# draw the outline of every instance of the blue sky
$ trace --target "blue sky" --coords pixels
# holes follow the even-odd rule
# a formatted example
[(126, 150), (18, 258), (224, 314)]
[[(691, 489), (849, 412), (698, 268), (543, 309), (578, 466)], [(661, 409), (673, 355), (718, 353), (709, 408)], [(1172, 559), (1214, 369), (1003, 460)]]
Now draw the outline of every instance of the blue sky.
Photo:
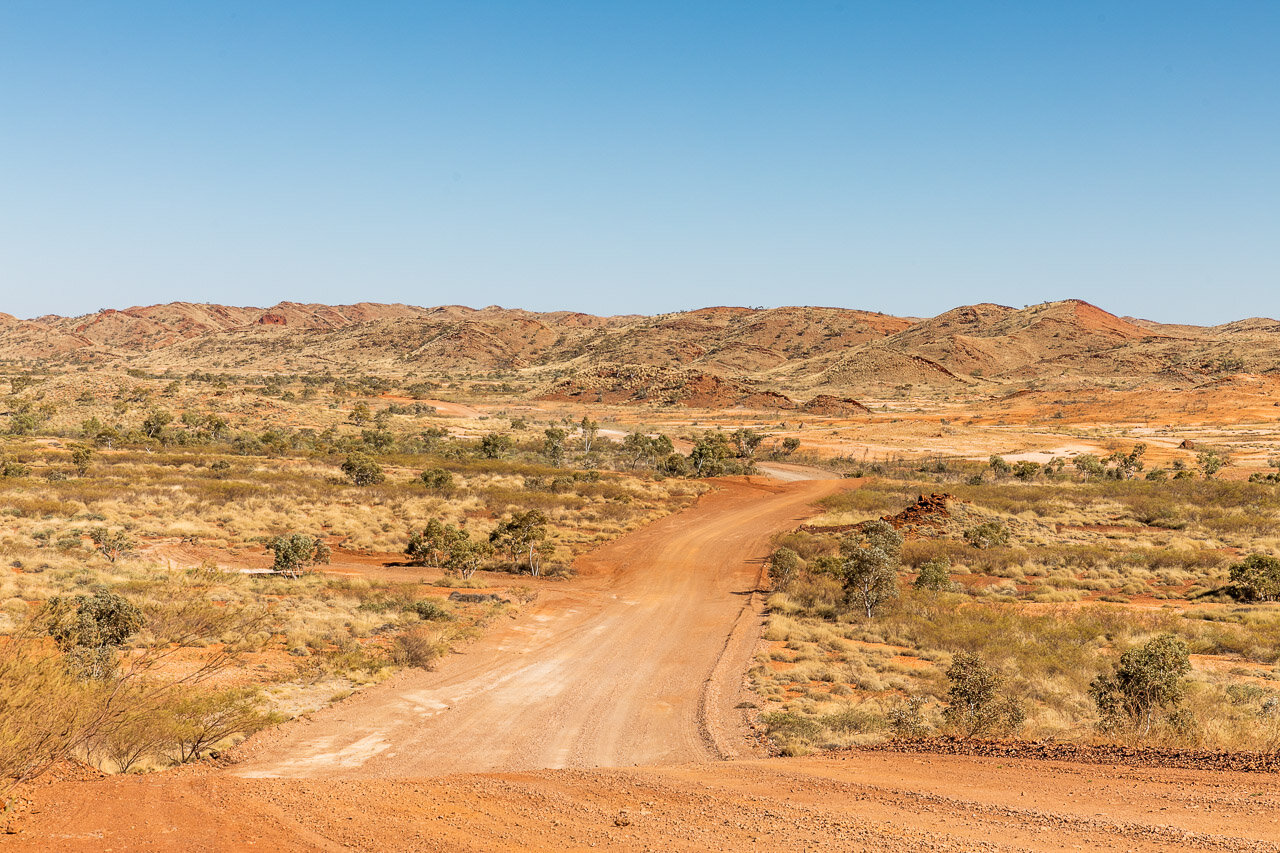
[(76, 2), (5, 0), (0, 18), (0, 310), (24, 317), (177, 300), (266, 305), (283, 299), (337, 303), (364, 300), (650, 313), (712, 305), (829, 304), (924, 316), (980, 300), (1016, 305), (1077, 296), (1116, 312), (1167, 321), (1213, 323), (1280, 310), (1280, 2), (1039, 3), (897, 2), (484, 2)]

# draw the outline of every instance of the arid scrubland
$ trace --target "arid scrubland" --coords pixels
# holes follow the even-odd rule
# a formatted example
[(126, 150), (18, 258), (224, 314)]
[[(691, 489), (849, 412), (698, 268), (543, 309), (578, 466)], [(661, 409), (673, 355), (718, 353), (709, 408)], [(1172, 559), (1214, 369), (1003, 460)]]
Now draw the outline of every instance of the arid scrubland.
[[(63, 375), (13, 378), (0, 461), (0, 636), (2, 775), (20, 780), (63, 758), (82, 758), (110, 771), (147, 769), (208, 754), (273, 721), (323, 705), (404, 666), (425, 666), (538, 595), (538, 586), (571, 574), (575, 555), (689, 503), (705, 488), (700, 483), (656, 475), (655, 440), (643, 435), (615, 442), (588, 418), (573, 424), (485, 416), (445, 417), (428, 404), (386, 401), (384, 383), (269, 378), (97, 376), (88, 384)], [(428, 524), (449, 532), (469, 550), (431, 557), (407, 548)], [(297, 571), (283, 571), (281, 541), (306, 545)], [(260, 401), (270, 399), (271, 417), (260, 412)]]
[[(611, 318), (452, 308), (286, 306), (269, 317), (180, 305), (17, 323), (0, 336), (10, 358), (0, 369), (0, 691), (3, 776), (17, 779), (70, 756), (112, 771), (156, 768), (219, 751), (258, 727), (329, 703), (404, 666), (428, 666), (572, 574), (576, 556), (694, 501), (716, 475), (856, 477), (862, 486), (826, 500), (821, 517), (778, 539), (759, 660), (748, 676), (760, 700), (758, 720), (786, 753), (920, 734), (1095, 739), (1272, 750), (1280, 737), (1280, 630), (1270, 575), (1280, 542), (1273, 332), (1267, 327), (1178, 328), (1118, 318), (1074, 300), (1022, 310), (977, 305), (924, 321), (832, 309), (716, 309), (652, 318)], [(892, 532), (866, 525), (890, 516)]]
[[(929, 733), (1135, 742), (1267, 751), (1280, 748), (1280, 619), (1273, 587), (1262, 593), (1242, 585), (1245, 556), (1274, 553), (1280, 542), (1280, 492), (1264, 473), (1253, 481), (1206, 479), (1201, 471), (1182, 479), (1126, 477), (1088, 457), (1081, 466), (1025, 472), (1021, 481), (1003, 458), (985, 466), (957, 461), (899, 468), (826, 502), (827, 512), (800, 531), (780, 537), (773, 561), (775, 583), (762, 648), (750, 677), (764, 701), (762, 722), (788, 752)], [(1162, 636), (1184, 643), (1188, 671), (1148, 720), (1108, 717), (1102, 682), (1124, 657)], [(867, 544), (858, 540), (866, 521), (886, 516), (901, 533), (899, 549), (884, 561), (894, 586), (868, 617), (860, 606), (860, 588), (850, 583), (851, 557), (864, 555)], [(955, 719), (956, 661), (967, 654), (989, 670), (988, 717), (976, 732)], [(1012, 726), (995, 712), (1004, 701), (1017, 704)]]

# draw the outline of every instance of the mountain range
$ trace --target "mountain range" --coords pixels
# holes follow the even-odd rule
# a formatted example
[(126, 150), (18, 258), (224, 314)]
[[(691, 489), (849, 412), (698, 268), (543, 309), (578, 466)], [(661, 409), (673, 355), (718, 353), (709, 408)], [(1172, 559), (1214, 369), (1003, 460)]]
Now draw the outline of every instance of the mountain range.
[(1094, 387), (1186, 390), (1241, 374), (1280, 377), (1280, 322), (1258, 317), (1210, 327), (1166, 324), (1116, 315), (1077, 299), (1018, 308), (986, 303), (959, 307), (931, 318), (912, 318), (844, 308), (802, 307), (758, 308), (716, 307), (659, 315), (596, 316), (573, 312), (534, 312), (516, 309), (362, 303), (338, 306), (285, 302), (265, 309), (179, 302), (70, 317), (51, 315), (24, 320), (0, 313), (0, 359), (17, 366), (39, 363), (88, 363), (152, 370), (310, 373), (344, 371), (401, 376), (510, 377), (545, 397), (610, 401), (657, 399), (723, 405), (822, 395), (825, 405), (846, 408), (854, 397), (899, 392), (957, 394)]

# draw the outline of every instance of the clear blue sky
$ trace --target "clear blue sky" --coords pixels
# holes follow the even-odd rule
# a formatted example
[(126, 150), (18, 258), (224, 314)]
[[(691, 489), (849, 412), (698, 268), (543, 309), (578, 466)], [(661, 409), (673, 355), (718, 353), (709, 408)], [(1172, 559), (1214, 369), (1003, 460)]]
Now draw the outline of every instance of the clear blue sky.
[(1280, 2), (896, 2), (584, 0), (580, 2), (243, 2), (3, 0), (0, 24), (0, 309), (24, 317), (177, 300), (266, 305), (284, 299), (335, 303), (368, 300), (650, 313), (710, 305), (823, 304), (925, 316), (978, 300), (1019, 305), (1076, 296), (1115, 311), (1169, 321), (1214, 322), (1280, 311)]

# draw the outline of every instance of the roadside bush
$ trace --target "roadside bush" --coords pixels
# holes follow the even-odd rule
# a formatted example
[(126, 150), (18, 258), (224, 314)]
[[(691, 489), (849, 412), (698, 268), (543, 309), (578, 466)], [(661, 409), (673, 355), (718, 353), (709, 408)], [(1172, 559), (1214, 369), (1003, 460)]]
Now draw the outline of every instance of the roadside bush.
[(785, 588), (789, 583), (801, 566), (800, 558), (795, 551), (787, 547), (780, 547), (773, 554), (770, 560), (769, 573), (776, 587)]
[(169, 733), (164, 725), (158, 725), (154, 715), (142, 713), (131, 713), (107, 727), (91, 741), (91, 751), (103, 754), (115, 764), (117, 772), (127, 773), (145, 759), (158, 755), (167, 744)]
[(453, 618), (449, 610), (436, 601), (429, 599), (419, 599), (408, 605), (404, 610), (415, 614), (424, 621), (440, 621), (449, 620)]
[(916, 738), (925, 736), (930, 731), (923, 712), (926, 699), (921, 696), (909, 696), (900, 704), (891, 709), (888, 714), (889, 725), (895, 736), (901, 738)]
[(393, 662), (401, 666), (427, 668), (447, 650), (448, 646), (433, 632), (424, 628), (415, 628), (396, 636), (393, 642), (391, 653)]
[(89, 738), (101, 723), (102, 682), (79, 678), (68, 670), (61, 655), (53, 647), (30, 636), (11, 637), (0, 645), (0, 744), (0, 794), (16, 783), (34, 778), (57, 762), (70, 756)]
[(177, 752), (177, 759), (183, 763), (193, 761), (223, 741), (236, 736), (247, 736), (273, 722), (274, 718), (260, 709), (260, 701), (256, 689), (233, 688), (225, 690), (201, 693), (194, 692), (172, 698), (155, 724), (164, 727), (168, 733), (168, 740)]
[(1090, 693), (1102, 718), (1101, 727), (1105, 730), (1131, 728), (1141, 736), (1148, 735), (1159, 718), (1171, 716), (1181, 701), (1186, 691), (1185, 676), (1190, 672), (1189, 649), (1182, 639), (1173, 635), (1162, 635), (1122, 654), (1112, 674), (1099, 676), (1090, 684)]
[(785, 755), (803, 755), (819, 740), (823, 733), (823, 728), (815, 719), (788, 712), (774, 712), (761, 715), (761, 720), (770, 736), (776, 739), (781, 746), (781, 752)]
[(950, 683), (947, 706), (944, 710), (944, 719), (961, 736), (972, 737), (995, 733), (1013, 734), (1021, 728), (1025, 720), (1025, 711), (1020, 702), (1002, 692), (1005, 681), (1004, 677), (975, 653), (961, 652), (955, 655), (946, 675)]

